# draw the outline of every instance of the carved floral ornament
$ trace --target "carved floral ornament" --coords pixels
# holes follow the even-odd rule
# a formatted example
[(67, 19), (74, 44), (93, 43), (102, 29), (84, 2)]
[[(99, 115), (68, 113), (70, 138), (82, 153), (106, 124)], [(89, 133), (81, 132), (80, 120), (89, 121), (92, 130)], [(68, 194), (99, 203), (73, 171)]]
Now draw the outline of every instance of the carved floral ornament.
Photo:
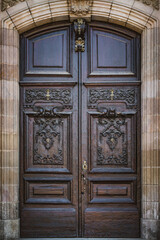
[[(83, 16), (89, 13), (90, 13), (92, 5), (94, 0), (68, 0), (69, 9), (70, 13), (72, 13), (79, 16)], [(13, 6), (19, 2), (22, 2), (26, 0), (2, 0), (1, 9), (3, 11), (7, 9), (8, 8)], [(159, 0), (136, 0), (141, 2), (147, 5), (152, 5), (152, 7), (158, 10), (159, 10)], [(124, 1), (125, 3), (125, 0)]]

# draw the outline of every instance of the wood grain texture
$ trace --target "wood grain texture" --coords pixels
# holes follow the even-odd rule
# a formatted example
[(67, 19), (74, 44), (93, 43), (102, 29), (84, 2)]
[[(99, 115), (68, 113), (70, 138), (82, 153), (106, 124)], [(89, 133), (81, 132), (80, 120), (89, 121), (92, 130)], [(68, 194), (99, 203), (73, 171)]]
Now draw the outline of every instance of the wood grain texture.
[(20, 188), (21, 204), (21, 237), (123, 237), (140, 237), (140, 144), (141, 140), (140, 131), (140, 75), (139, 71), (140, 55), (139, 48), (140, 36), (132, 31), (123, 28), (108, 24), (93, 22), (88, 24), (85, 39), (85, 53), (74, 53), (74, 33), (72, 24), (66, 23), (58, 23), (53, 26), (48, 26), (24, 34), (21, 38), (21, 58), (26, 60), (21, 62), (21, 144), (21, 172), (20, 176), (21, 182)]

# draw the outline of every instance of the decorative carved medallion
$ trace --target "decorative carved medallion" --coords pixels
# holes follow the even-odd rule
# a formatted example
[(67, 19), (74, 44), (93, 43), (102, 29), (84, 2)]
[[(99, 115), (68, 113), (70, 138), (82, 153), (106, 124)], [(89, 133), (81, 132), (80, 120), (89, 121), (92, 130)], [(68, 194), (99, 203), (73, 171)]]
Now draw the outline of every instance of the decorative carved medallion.
[(106, 138), (106, 142), (111, 150), (113, 151), (115, 148), (118, 142), (118, 137), (119, 139), (122, 135), (123, 142), (124, 140), (124, 133), (121, 129), (120, 126), (124, 125), (125, 123), (125, 119), (99, 119), (99, 124), (104, 125), (105, 127), (105, 129), (101, 132), (100, 133), (100, 142), (102, 138), (102, 137)]
[[(59, 130), (62, 124), (62, 120), (58, 118), (40, 118), (36, 117), (34, 121), (34, 164), (47, 165), (59, 165), (63, 164), (62, 150), (58, 146), (54, 147), (54, 143), (56, 138), (59, 146), (60, 142), (60, 132)], [(57, 153), (55, 153), (56, 151), (57, 149)]]
[(89, 13), (90, 13), (92, 4), (93, 2), (93, 0), (71, 0), (69, 1), (70, 7), (70, 12), (74, 14), (79, 16), (83, 16)]
[(13, 6), (19, 2), (22, 2), (26, 0), (2, 0), (1, 6), (1, 10), (3, 11), (7, 9), (8, 8)]
[(127, 153), (126, 149), (124, 149), (122, 150), (122, 154), (118, 155), (118, 157), (114, 156), (113, 154), (109, 156), (105, 157), (103, 153), (103, 149), (100, 147), (98, 147), (97, 152), (97, 164), (100, 165), (126, 165), (127, 163)]
[(154, 8), (158, 10), (159, 10), (159, 0), (138, 0), (136, 1), (140, 1), (146, 5), (152, 5), (153, 7)]
[[(124, 117), (116, 117), (122, 113), (117, 113), (115, 108), (111, 108), (107, 109), (108, 108), (103, 108), (103, 112), (102, 114), (98, 119), (98, 126), (100, 126), (99, 130), (98, 131), (99, 137), (99, 141), (97, 151), (97, 163), (98, 165), (102, 165), (111, 164), (111, 165), (118, 164), (127, 164), (127, 146), (125, 134), (126, 130), (126, 125), (125, 127), (126, 122)], [(106, 150), (106, 148), (103, 142), (102, 141), (104, 137), (105, 141), (105, 142), (108, 146), (110, 150), (107, 151), (107, 155), (105, 158), (104, 150)]]
[(74, 21), (74, 25), (75, 37), (75, 51), (78, 52), (84, 52), (85, 50), (85, 28), (86, 30), (85, 21), (82, 19), (76, 19), (78, 20)]
[(61, 102), (64, 106), (64, 107), (68, 108), (72, 108), (72, 100), (71, 89), (53, 89), (41, 88), (37, 89), (37, 88), (35, 89), (27, 89), (25, 92), (25, 101), (27, 104), (31, 104), (35, 101), (43, 100), (53, 102), (53, 101), (57, 101)]
[(89, 108), (93, 108), (97, 107), (96, 104), (99, 100), (105, 100), (109, 101), (120, 100), (124, 100), (127, 104), (129, 108), (136, 105), (136, 93), (135, 89), (117, 89), (113, 90), (107, 89), (90, 89), (89, 92), (89, 101), (88, 106)]

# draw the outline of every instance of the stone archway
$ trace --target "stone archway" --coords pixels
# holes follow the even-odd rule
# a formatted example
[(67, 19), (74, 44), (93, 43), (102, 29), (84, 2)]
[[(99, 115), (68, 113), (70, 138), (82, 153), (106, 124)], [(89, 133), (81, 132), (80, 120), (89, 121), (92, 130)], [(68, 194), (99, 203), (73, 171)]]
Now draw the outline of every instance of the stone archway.
[[(115, 23), (132, 29), (142, 34), (142, 63), (141, 67), (142, 93), (142, 180), (142, 237), (149, 239), (158, 239), (160, 233), (158, 231), (160, 224), (159, 220), (160, 198), (160, 172), (159, 149), (160, 144), (159, 131), (160, 118), (159, 113), (159, 97), (160, 93), (159, 80), (160, 76), (159, 67), (160, 28), (160, 12), (152, 7), (152, 5), (145, 5), (138, 1), (130, 0), (126, 2), (121, 0), (113, 1), (108, 0), (96, 1), (71, 1), (63, 0), (39, 1), (25, 0), (12, 7), (7, 8), (2, 5), (6, 10), (1, 12), (0, 21), (0, 67), (1, 71), (0, 80), (1, 98), (0, 119), (0, 148), (1, 159), (0, 163), (1, 179), (1, 197), (0, 202), (1, 206), (1, 224), (0, 235), (4, 239), (15, 239), (19, 237), (19, 226), (18, 201), (19, 195), (18, 191), (19, 181), (19, 106), (19, 34), (30, 29), (46, 23), (69, 19), (72, 20), (80, 16), (89, 21), (93, 19)], [(152, 2), (154, 3), (158, 1), (149, 1), (148, 4)], [(159, 5), (154, 5), (157, 9)], [(3, 0), (3, 3), (8, 1)]]

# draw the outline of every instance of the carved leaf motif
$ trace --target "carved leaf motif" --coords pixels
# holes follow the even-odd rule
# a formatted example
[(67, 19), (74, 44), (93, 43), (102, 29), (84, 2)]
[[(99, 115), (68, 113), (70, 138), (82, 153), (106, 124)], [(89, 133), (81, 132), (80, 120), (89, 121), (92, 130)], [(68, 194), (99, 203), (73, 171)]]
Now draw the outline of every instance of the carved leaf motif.
[(114, 92), (114, 97), (113, 95), (111, 100), (111, 90), (109, 89), (90, 89), (89, 92), (89, 103), (88, 107), (94, 107), (96, 103), (100, 100), (114, 101), (117, 100), (123, 100), (130, 106), (128, 107), (135, 106), (136, 104), (136, 93), (135, 89), (115, 89)]
[(114, 120), (114, 119), (107, 120), (104, 122), (103, 120), (99, 119), (99, 124), (104, 125), (105, 127), (105, 129), (101, 132), (100, 133), (100, 140), (102, 137), (106, 138), (106, 142), (111, 150), (113, 151), (115, 148), (118, 142), (118, 138), (122, 136), (123, 142), (124, 140), (124, 133), (121, 129), (120, 126), (124, 125), (125, 123), (125, 119)]
[(55, 154), (54, 153), (52, 157), (48, 155), (44, 157), (37, 153), (36, 149), (35, 152), (34, 164), (39, 165), (62, 165), (63, 163), (63, 157), (62, 150), (60, 149), (58, 149), (58, 153), (57, 155)]
[(71, 0), (69, 1), (70, 3), (70, 9), (71, 13), (72, 13), (79, 16), (85, 15), (89, 13), (90, 12), (93, 1), (94, 0)]
[[(57, 127), (61, 125), (62, 124), (62, 120), (61, 119), (45, 118), (35, 118), (34, 127), (34, 136), (35, 138), (34, 143), (35, 141), (34, 148), (34, 164), (40, 164), (45, 165), (52, 164), (50, 165), (59, 164), (63, 164), (62, 150), (59, 147), (58, 150), (58, 154), (52, 153), (54, 155), (49, 154), (48, 150), (49, 150), (53, 147), (54, 143), (56, 137), (58, 137), (58, 141), (60, 141), (60, 132), (59, 132)], [(42, 154), (43, 153), (39, 152), (39, 145), (41, 141), (47, 152), (47, 154), (42, 156)]]
[(119, 154), (118, 157), (113, 155), (113, 154), (109, 156), (105, 157), (103, 153), (103, 149), (100, 147), (98, 147), (97, 152), (97, 164), (100, 165), (126, 165), (127, 163), (127, 150), (125, 148), (122, 150), (122, 154)]
[[(105, 138), (106, 140), (107, 145), (108, 145), (111, 152), (108, 152), (109, 155), (106, 157), (104, 156), (103, 149), (100, 145), (100, 143), (97, 149), (97, 163), (98, 165), (113, 164), (127, 164), (127, 147), (125, 141), (124, 134), (125, 134), (121, 128), (121, 126), (125, 125), (125, 119), (123, 118), (118, 119), (108, 118), (109, 119), (103, 118), (99, 118), (98, 124), (105, 127), (104, 128), (99, 134), (100, 142), (101, 143), (102, 142), (102, 138)], [(118, 143), (120, 137), (122, 137), (122, 154), (118, 154), (118, 157), (113, 150), (115, 149)]]
[(48, 100), (47, 95), (47, 93), (48, 89), (44, 88), (40, 88), (38, 89), (27, 89), (25, 92), (25, 101), (28, 105), (29, 104), (33, 103), (33, 101), (41, 100), (49, 101), (60, 101), (65, 105), (69, 107), (71, 107), (72, 103), (71, 89), (50, 89), (50, 96), (49, 100)]

